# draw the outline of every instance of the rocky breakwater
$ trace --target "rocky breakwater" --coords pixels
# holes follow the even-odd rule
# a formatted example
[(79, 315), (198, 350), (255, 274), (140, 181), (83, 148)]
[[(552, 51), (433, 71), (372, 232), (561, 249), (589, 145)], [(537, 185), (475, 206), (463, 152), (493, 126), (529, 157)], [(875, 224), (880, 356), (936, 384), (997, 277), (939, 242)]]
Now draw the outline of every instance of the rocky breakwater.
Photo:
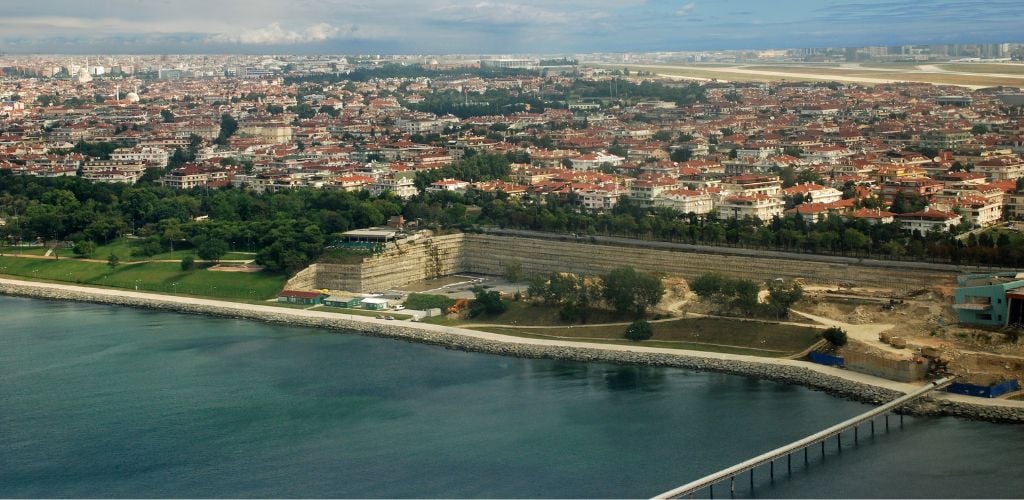
[[(466, 351), (529, 358), (658, 366), (717, 372), (754, 377), (789, 384), (798, 384), (842, 397), (871, 404), (881, 404), (902, 395), (897, 391), (823, 373), (787, 360), (752, 361), (733, 357), (702, 356), (693, 352), (667, 352), (639, 347), (635, 349), (605, 348), (554, 341), (542, 341), (510, 337), (430, 324), (382, 320), (360, 316), (200, 299), (7, 280), (0, 280), (0, 294), (55, 300), (67, 300), (127, 306), (194, 314), (212, 315), (350, 332), (435, 345)], [(1024, 407), (1010, 407), (973, 404), (931, 397), (904, 406), (903, 412), (918, 415), (950, 415), (966, 418), (1002, 422), (1024, 422)]]

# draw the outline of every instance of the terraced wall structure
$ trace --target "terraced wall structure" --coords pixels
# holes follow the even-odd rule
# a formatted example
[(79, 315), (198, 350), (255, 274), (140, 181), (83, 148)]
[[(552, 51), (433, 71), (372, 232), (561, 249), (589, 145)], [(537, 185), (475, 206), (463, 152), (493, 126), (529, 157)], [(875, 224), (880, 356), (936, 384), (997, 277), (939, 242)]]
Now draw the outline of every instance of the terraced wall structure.
[(556, 270), (598, 276), (620, 266), (631, 266), (639, 271), (666, 274), (691, 279), (708, 272), (718, 272), (728, 276), (758, 280), (803, 278), (809, 283), (835, 285), (841, 282), (852, 282), (859, 286), (889, 288), (903, 292), (939, 285), (953, 285), (957, 271), (924, 270), (902, 267), (900, 262), (887, 263), (883, 266), (854, 264), (825, 256), (790, 254), (785, 258), (766, 256), (667, 250), (575, 242), (479, 234), (467, 234), (465, 241), (466, 272), (501, 275), (505, 264), (512, 261), (519, 261), (525, 274), (546, 274)]
[(312, 288), (320, 289), (343, 290), (366, 293), (386, 290), (418, 281), (446, 276), (467, 271), (464, 259), (464, 234), (453, 234), (400, 243), (357, 264), (342, 264), (318, 263), (311, 266), (315, 275)]
[(955, 283), (955, 276), (963, 271), (953, 266), (928, 265), (905, 262), (858, 261), (852, 258), (709, 247), (701, 250), (673, 250), (607, 243), (601, 244), (578, 241), (485, 234), (452, 234), (402, 243), (357, 264), (318, 263), (299, 273), (289, 284), (308, 284), (307, 288), (370, 292), (386, 290), (422, 280), (462, 273), (501, 275), (508, 263), (519, 262), (526, 275), (544, 275), (554, 272), (570, 272), (588, 275), (600, 275), (620, 266), (631, 266), (641, 272), (660, 273), (692, 279), (708, 272), (718, 272), (728, 276), (758, 280), (803, 278), (809, 284), (835, 285), (848, 281), (859, 287), (878, 287), (904, 292)]

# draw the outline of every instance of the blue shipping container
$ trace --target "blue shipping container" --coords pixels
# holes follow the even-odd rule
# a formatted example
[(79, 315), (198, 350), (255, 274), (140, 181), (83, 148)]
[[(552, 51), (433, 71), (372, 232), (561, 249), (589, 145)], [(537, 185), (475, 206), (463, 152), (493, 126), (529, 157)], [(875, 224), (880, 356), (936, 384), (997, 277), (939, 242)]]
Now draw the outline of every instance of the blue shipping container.
[(994, 398), (1010, 392), (1019, 390), (1018, 380), (1014, 379), (990, 386), (981, 386), (973, 384), (957, 383), (952, 384), (946, 389), (949, 392), (979, 397)]
[(844, 358), (827, 354), (812, 351), (809, 356), (810, 360), (815, 363), (830, 366), (836, 366), (840, 367), (844, 366)]

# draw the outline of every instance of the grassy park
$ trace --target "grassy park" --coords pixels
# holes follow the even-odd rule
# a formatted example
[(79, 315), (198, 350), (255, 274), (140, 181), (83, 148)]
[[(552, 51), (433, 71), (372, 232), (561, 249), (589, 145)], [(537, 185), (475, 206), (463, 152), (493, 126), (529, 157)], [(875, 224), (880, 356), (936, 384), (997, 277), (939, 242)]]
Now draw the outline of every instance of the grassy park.
[[(800, 353), (821, 339), (819, 329), (794, 325), (721, 318), (679, 318), (652, 322), (653, 337), (639, 345), (771, 357), (784, 357)], [(484, 315), (472, 319), (458, 320), (442, 317), (428, 318), (426, 322), (522, 337), (582, 341), (631, 345), (639, 344), (623, 339), (623, 333), (631, 318), (621, 316), (610, 310), (596, 309), (587, 324), (571, 324), (559, 318), (558, 307), (510, 301), (506, 313), (492, 316)]]
[[(125, 239), (119, 239), (110, 243), (98, 246), (91, 257), (97, 259), (105, 259), (112, 254), (117, 256), (121, 262), (132, 262), (146, 260), (180, 260), (188, 255), (198, 259), (194, 248), (190, 247), (161, 253), (150, 256), (139, 256), (132, 253), (135, 248), (132, 241)], [(255, 258), (255, 253), (228, 252), (220, 260), (251, 260)], [(74, 256), (70, 250), (62, 250), (62, 256)]]
[(184, 272), (178, 262), (150, 262), (122, 264), (112, 267), (105, 263), (77, 260), (72, 258), (50, 259), (35, 259), (4, 256), (0, 258), (0, 275), (29, 278), (35, 280), (57, 281), (108, 287), (229, 299), (258, 300), (273, 298), (280, 292), (287, 278), (285, 274), (210, 271), (199, 267)]
[[(742, 323), (737, 320), (714, 318), (691, 318), (652, 323), (654, 334), (652, 338), (640, 344), (651, 347), (661, 347), (771, 357), (785, 357), (802, 352), (820, 339), (819, 330), (807, 327), (759, 322)], [(566, 340), (578, 340), (633, 345), (638, 345), (622, 338), (625, 325), (579, 325), (571, 328), (539, 328), (479, 327), (474, 329), (495, 333), (536, 338), (554, 338)]]

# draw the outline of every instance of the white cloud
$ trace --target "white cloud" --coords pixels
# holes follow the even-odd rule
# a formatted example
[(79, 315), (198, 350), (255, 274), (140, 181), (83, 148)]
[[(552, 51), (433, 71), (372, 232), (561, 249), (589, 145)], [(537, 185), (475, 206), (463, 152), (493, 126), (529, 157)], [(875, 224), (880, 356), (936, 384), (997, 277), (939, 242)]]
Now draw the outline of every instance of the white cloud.
[(311, 25), (300, 31), (284, 30), (279, 23), (275, 22), (264, 27), (229, 33), (220, 33), (212, 35), (208, 38), (208, 42), (256, 45), (276, 45), (297, 44), (321, 42), (346, 35), (350, 35), (354, 32), (354, 28), (350, 26), (343, 29), (324, 22)]
[(558, 11), (534, 5), (517, 3), (495, 2), (485, 0), (469, 4), (446, 4), (433, 10), (434, 18), (439, 20), (462, 23), (471, 23), (501, 25), (563, 25), (581, 21), (590, 21), (606, 17), (606, 14), (599, 12), (576, 12)]
[(676, 15), (683, 17), (687, 16), (692, 13), (696, 6), (696, 2), (690, 2), (683, 5), (676, 13)]

